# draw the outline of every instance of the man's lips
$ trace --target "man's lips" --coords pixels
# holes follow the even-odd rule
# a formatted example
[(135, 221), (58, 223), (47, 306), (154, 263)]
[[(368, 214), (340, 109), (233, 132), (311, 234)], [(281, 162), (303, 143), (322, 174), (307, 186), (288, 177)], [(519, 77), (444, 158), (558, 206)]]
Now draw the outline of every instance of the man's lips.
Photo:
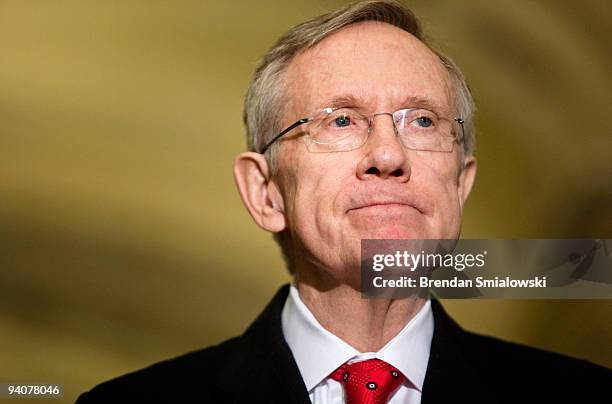
[(371, 208), (379, 208), (382, 210), (386, 209), (403, 208), (411, 208), (416, 210), (422, 213), (421, 210), (412, 204), (403, 202), (393, 201), (374, 201), (361, 204), (351, 208), (346, 212), (364, 210)]

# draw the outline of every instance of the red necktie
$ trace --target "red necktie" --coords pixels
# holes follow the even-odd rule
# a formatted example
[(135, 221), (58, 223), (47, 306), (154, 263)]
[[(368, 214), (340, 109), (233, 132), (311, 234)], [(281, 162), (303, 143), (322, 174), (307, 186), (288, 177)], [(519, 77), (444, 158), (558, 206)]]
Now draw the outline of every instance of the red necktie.
[(386, 404), (389, 397), (402, 383), (405, 379), (404, 375), (391, 365), (379, 359), (372, 359), (364, 361), (349, 364), (343, 364), (330, 375), (333, 379), (343, 383), (345, 390), (346, 404)]

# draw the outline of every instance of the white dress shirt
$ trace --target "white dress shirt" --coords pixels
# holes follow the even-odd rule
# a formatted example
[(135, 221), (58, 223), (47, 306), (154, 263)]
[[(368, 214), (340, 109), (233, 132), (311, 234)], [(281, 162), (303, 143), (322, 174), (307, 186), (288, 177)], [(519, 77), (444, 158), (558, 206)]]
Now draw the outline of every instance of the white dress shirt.
[(344, 389), (341, 383), (329, 377), (332, 372), (346, 362), (350, 363), (375, 358), (381, 359), (400, 370), (407, 379), (390, 397), (389, 404), (417, 404), (421, 402), (421, 394), (429, 357), (434, 325), (430, 301), (428, 300), (421, 309), (405, 326), (399, 333), (377, 352), (361, 353), (335, 335), (323, 328), (300, 298), (298, 291), (292, 284), (282, 312), (282, 328), (284, 336), (292, 352), (313, 404), (344, 404)]

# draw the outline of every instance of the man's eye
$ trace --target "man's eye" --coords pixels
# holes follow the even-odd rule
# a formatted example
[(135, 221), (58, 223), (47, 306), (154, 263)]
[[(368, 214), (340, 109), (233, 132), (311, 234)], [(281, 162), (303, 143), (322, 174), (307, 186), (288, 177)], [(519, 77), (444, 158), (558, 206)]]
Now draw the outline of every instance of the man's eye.
[(335, 118), (333, 122), (335, 127), (343, 127), (350, 126), (351, 122), (351, 118), (349, 116), (343, 115)]
[(433, 123), (432, 119), (424, 116), (420, 116), (422, 117), (419, 117), (415, 120), (416, 124), (422, 127), (427, 128), (425, 127), (429, 127), (434, 124)]

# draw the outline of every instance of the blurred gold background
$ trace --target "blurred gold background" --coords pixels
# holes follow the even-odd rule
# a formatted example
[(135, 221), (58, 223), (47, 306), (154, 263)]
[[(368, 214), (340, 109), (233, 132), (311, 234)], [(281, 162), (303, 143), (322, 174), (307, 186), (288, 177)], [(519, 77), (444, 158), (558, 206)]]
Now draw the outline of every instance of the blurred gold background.
[[(289, 280), (275, 243), (252, 223), (236, 193), (231, 174), (232, 158), (245, 147), (241, 117), (242, 98), (257, 60), (288, 27), (341, 5), (344, 1), (96, 1), (2, 1), (0, 10), (0, 382), (51, 382), (64, 384), (66, 403), (101, 380), (237, 335), (254, 319), (279, 285)], [(605, 1), (412, 1), (407, 3), (420, 15), (427, 33), (460, 64), (469, 79), (479, 108), (477, 120), (479, 175), (465, 215), (464, 237), (531, 238), (612, 237), (612, 77), (612, 3)], [(612, 301), (445, 301), (446, 308), (467, 328), (612, 366)]]

